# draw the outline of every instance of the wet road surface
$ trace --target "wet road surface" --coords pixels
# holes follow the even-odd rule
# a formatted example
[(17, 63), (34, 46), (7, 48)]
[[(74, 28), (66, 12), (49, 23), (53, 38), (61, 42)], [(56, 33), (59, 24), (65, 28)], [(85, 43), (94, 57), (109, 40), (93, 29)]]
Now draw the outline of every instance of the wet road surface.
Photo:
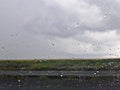
[[(0, 81), (0, 90), (120, 90), (120, 71), (0, 71), (0, 76), (1, 74)], [(55, 78), (45, 79), (47, 78), (41, 80), (39, 76), (42, 76), (40, 75), (45, 76), (51, 76)], [(70, 76), (78, 77), (76, 78), (62, 78), (64, 77), (72, 77)], [(10, 77), (6, 77), (2, 78), (2, 76), (8, 76)], [(92, 77), (90, 78), (83, 78), (85, 77)], [(55, 76), (59, 76), (59, 78), (57, 77)], [(99, 80), (98, 78), (99, 76)], [(17, 77), (18, 76), (20, 77)]]
[(2, 79), (1, 77), (0, 82), (0, 90), (120, 90), (120, 79), (115, 78), (105, 79), (102, 78), (98, 80), (91, 79), (91, 80), (82, 79), (80, 78), (71, 80), (59, 78), (55, 78), (47, 80), (41, 80), (35, 77), (18, 78), (12, 78), (9, 77)]
[(0, 75), (10, 75), (14, 76), (18, 75), (25, 76), (38, 76), (42, 75), (47, 76), (62, 76), (60, 75), (65, 76), (77, 76), (75, 77), (88, 76), (92, 77), (97, 76), (98, 77), (109, 76), (107, 77), (111, 76), (115, 76), (120, 77), (120, 71), (119, 70), (117, 71), (111, 70), (109, 71), (0, 71)]

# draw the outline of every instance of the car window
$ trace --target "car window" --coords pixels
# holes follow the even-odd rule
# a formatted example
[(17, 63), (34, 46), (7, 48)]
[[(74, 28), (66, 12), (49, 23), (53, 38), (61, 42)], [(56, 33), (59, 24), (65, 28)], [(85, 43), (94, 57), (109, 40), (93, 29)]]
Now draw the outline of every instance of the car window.
[(120, 86), (120, 14), (120, 0), (58, 0), (0, 0), (0, 90), (49, 90), (83, 90), (108, 90), (119, 90)]

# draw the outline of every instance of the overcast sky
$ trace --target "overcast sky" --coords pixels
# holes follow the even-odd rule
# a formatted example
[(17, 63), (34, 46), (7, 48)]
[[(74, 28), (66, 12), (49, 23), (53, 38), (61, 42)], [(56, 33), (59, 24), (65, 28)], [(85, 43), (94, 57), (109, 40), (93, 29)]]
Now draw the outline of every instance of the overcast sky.
[(120, 4), (120, 0), (0, 0), (0, 59), (27, 59), (54, 58), (103, 58), (120, 57)]

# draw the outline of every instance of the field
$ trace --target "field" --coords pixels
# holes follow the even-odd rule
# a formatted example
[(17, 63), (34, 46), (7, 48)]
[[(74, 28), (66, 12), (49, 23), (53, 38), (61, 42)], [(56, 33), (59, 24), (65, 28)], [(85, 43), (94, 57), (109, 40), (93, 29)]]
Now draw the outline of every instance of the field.
[(31, 70), (35, 71), (40, 70), (66, 70), (66, 71), (70, 70), (74, 70), (78, 71), (79, 70), (85, 71), (92, 70), (90, 71), (95, 70), (119, 70), (120, 68), (120, 59), (92, 59), (94, 60), (90, 59), (73, 59), (75, 60), (67, 59), (50, 59), (46, 60), (0, 60), (0, 71), (10, 71), (14, 70), (12, 71), (24, 70), (22, 71)]

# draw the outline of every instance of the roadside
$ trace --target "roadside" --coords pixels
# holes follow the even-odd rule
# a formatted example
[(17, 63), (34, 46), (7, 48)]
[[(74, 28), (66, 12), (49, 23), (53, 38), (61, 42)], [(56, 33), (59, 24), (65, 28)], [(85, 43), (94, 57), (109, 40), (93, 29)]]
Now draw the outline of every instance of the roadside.
[(38, 71), (45, 70), (43, 71), (50, 70), (48, 71), (53, 70), (54, 70), (61, 71), (59, 70), (70, 71), (103, 71), (114, 70), (118, 71), (120, 68), (120, 59), (95, 59), (97, 60), (87, 59), (84, 60), (78, 59), (73, 60), (69, 59), (56, 59), (52, 60), (0, 60), (0, 71), (22, 71), (20, 70), (25, 71)]

